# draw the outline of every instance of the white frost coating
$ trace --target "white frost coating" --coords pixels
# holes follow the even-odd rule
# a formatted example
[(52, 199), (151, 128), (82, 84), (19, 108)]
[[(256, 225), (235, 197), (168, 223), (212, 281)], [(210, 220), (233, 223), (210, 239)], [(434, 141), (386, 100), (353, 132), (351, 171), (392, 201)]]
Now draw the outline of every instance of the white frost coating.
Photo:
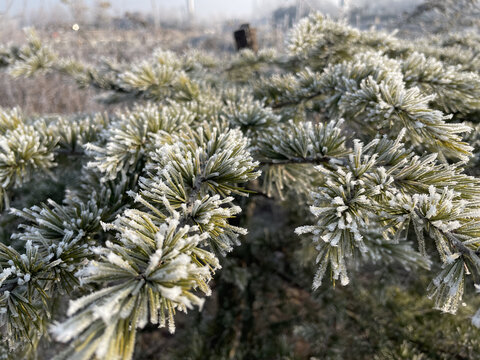
[[(163, 253), (163, 252), (162, 248), (158, 248), (155, 253), (150, 256), (150, 261), (148, 266), (146, 270), (145, 269), (145, 274), (148, 276), (151, 272), (155, 270), (155, 269), (158, 265), (162, 257)], [(159, 240), (157, 238), (157, 245)]]
[(112, 295), (103, 298), (102, 301), (98, 301), (93, 305), (92, 309), (93, 315), (95, 319), (101, 318), (106, 325), (110, 324), (114, 319), (113, 315), (117, 313), (119, 309), (120, 302), (124, 300), (128, 295), (132, 293), (136, 285), (135, 283), (125, 286), (110, 294)]
[(100, 290), (91, 294), (86, 295), (78, 299), (74, 300), (70, 300), (67, 315), (71, 316), (81, 309), (91, 304), (97, 300), (102, 298), (107, 295), (117, 290), (121, 286), (117, 285), (117, 286), (108, 287)]
[(5, 268), (0, 275), (0, 287), (6, 279), (12, 274), (12, 270), (9, 268)]
[(171, 300), (176, 301), (180, 300), (180, 295), (182, 294), (182, 290), (181, 287), (177, 286), (172, 287), (168, 287), (160, 285), (157, 285), (161, 292), (162, 296)]
[(107, 258), (109, 262), (117, 266), (134, 274), (136, 274), (136, 272), (131, 266), (128, 262), (123, 259), (118, 255), (112, 252), (108, 254)]

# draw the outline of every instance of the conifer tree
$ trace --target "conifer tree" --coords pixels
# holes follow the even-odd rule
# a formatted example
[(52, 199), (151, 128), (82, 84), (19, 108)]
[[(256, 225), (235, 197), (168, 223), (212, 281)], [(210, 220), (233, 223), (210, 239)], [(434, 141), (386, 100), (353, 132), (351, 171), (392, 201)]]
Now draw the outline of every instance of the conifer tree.
[[(480, 287), (480, 189), (477, 120), (480, 107), (480, 67), (440, 42), (408, 41), (383, 32), (358, 30), (317, 13), (299, 22), (289, 35), (285, 54), (268, 49), (254, 53), (247, 50), (224, 60), (195, 50), (182, 54), (159, 50), (138, 65), (107, 62), (98, 67), (62, 57), (29, 30), (26, 46), (0, 48), (0, 65), (13, 76), (46, 76), (52, 72), (62, 73), (82, 87), (98, 88), (103, 101), (137, 101), (136, 105), (108, 115), (26, 117), (19, 108), (0, 110), (0, 170), (3, 230), (0, 245), (0, 326), (6, 354), (35, 358), (43, 344), (57, 344), (56, 359), (132, 359), (138, 333), (152, 325), (174, 332), (177, 313), (208, 306), (213, 284), (223, 305), (218, 317), (233, 333), (215, 341), (225, 348), (214, 356), (236, 358), (293, 356), (290, 349), (261, 347), (255, 341), (255, 291), (262, 287), (255, 283), (254, 272), (271, 274), (304, 296), (301, 307), (320, 315), (322, 301), (314, 298), (331, 281), (362, 295), (368, 308), (374, 302), (361, 277), (371, 263), (414, 277), (423, 267), (430, 280), (423, 292), (435, 310), (455, 314), (466, 298), (476, 303), (475, 290)], [(251, 239), (268, 238), (253, 214), (260, 198), (267, 198), (274, 227), (281, 228), (293, 254), (281, 251), (281, 240), (258, 243)], [(311, 352), (323, 351), (318, 342), (319, 322), (299, 324), (292, 333), (310, 341)], [(376, 357), (420, 356), (424, 348), (405, 343)], [(210, 344), (190, 334), (192, 341), (182, 349), (192, 358), (201, 358)], [(472, 318), (473, 325), (462, 323), (462, 341), (480, 325), (480, 309)], [(238, 296), (251, 312), (228, 308), (228, 298)], [(41, 191), (44, 182), (56, 189), (51, 196)], [(275, 206), (282, 207), (288, 220), (280, 220)], [(252, 348), (239, 348), (239, 343), (252, 344)], [(387, 286), (396, 285), (394, 274)], [(467, 349), (480, 349), (476, 342)], [(231, 318), (240, 318), (241, 328)], [(391, 339), (381, 343), (388, 349)]]

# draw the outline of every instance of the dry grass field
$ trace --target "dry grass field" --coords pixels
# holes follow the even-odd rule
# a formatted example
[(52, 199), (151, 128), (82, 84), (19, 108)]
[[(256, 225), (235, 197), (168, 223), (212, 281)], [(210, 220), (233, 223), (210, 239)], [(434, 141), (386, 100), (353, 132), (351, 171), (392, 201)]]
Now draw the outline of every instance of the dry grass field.
[[(140, 62), (151, 55), (156, 48), (168, 49), (180, 53), (189, 48), (196, 48), (219, 54), (230, 53), (234, 51), (232, 32), (233, 25), (225, 29), (220, 27), (210, 28), (186, 28), (182, 29), (168, 28), (161, 28), (156, 30), (151, 27), (142, 29), (127, 30), (123, 29), (81, 29), (76, 32), (70, 28), (50, 26), (42, 29), (36, 29), (41, 39), (63, 57), (71, 57), (84, 63), (95, 64), (101, 62), (105, 57), (120, 63), (133, 63)], [(77, 85), (73, 80), (59, 74), (42, 74), (29, 78), (14, 79), (6, 71), (0, 71), (0, 107), (19, 107), (27, 114), (59, 114), (88, 113), (107, 110), (111, 110), (114, 105), (110, 105), (99, 102), (94, 89), (79, 89)], [(0, 25), (0, 44), (6, 45), (11, 44), (20, 45), (26, 41), (22, 29), (10, 26), (4, 26)], [(281, 45), (283, 37), (280, 32), (269, 32), (265, 31), (259, 33), (259, 40), (263, 46)]]

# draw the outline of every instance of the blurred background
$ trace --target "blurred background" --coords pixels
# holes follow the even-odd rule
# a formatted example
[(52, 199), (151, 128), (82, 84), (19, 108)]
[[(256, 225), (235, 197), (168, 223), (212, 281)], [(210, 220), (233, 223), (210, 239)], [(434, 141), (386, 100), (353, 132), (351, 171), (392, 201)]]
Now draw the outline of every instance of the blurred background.
[[(436, 33), (435, 22), (442, 24), (441, 29), (446, 27), (445, 23), (437, 20), (445, 18), (445, 13), (455, 11), (447, 16), (459, 18), (455, 10), (458, 4), (472, 1), (369, 0), (134, 0), (0, 0), (0, 45), (21, 44), (25, 42), (23, 27), (34, 27), (43, 41), (49, 43), (63, 56), (68, 56), (94, 64), (106, 57), (119, 62), (134, 62), (146, 57), (157, 47), (181, 52), (189, 48), (197, 48), (218, 54), (235, 52), (232, 32), (243, 23), (249, 23), (257, 29), (259, 48), (273, 47), (281, 51), (288, 31), (298, 20), (313, 11), (320, 11), (337, 19), (342, 19), (361, 29), (375, 28), (399, 33), (403, 36), (415, 36), (427, 28), (430, 33)], [(86, 112), (109, 110), (110, 106), (96, 102), (91, 89), (79, 91), (76, 85), (57, 74), (31, 79), (15, 79), (4, 73), (0, 73), (0, 106), (8, 107), (19, 106), (28, 114)]]
[(213, 0), (77, 0), (3, 0), (0, 9), (3, 14), (9, 15), (10, 19), (21, 26), (32, 25), (52, 25), (67, 24), (72, 21), (81, 22), (86, 25), (109, 26), (115, 28), (124, 28), (132, 25), (132, 19), (155, 26), (176, 26), (194, 23), (220, 27), (227, 20), (251, 21), (258, 24), (283, 25), (297, 19), (312, 10), (317, 10), (335, 17), (343, 15), (353, 19), (361, 27), (397, 19), (400, 14), (409, 11), (422, 2), (422, 0), (380, 0), (376, 1), (362, 0), (235, 0), (231, 1)]

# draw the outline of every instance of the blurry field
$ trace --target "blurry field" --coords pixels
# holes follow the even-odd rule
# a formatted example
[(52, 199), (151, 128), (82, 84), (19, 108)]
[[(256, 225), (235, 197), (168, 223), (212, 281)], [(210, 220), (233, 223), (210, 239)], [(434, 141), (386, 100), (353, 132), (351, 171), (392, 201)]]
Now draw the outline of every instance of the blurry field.
[[(56, 52), (65, 57), (71, 57), (86, 63), (95, 64), (101, 62), (105, 57), (121, 63), (138, 63), (150, 56), (155, 49), (160, 48), (172, 50), (180, 53), (189, 48), (195, 48), (219, 54), (233, 52), (234, 48), (232, 30), (238, 24), (233, 24), (225, 29), (198, 28), (194, 29), (181, 29), (163, 28), (155, 30), (151, 27), (143, 29), (130, 30), (116, 29), (81, 29), (76, 32), (69, 28), (51, 26), (47, 29), (36, 29), (42, 41), (52, 46)], [(5, 72), (0, 70), (0, 107), (10, 107), (19, 106), (27, 115), (42, 114), (57, 114), (88, 113), (109, 110), (118, 105), (110, 105), (99, 102), (96, 97), (97, 93), (94, 89), (79, 89), (77, 85), (73, 80), (59, 74), (42, 74), (29, 78), (15, 79)], [(12, 44), (19, 45), (25, 42), (24, 32), (20, 28), (5, 27), (0, 24), (0, 44)], [(283, 33), (264, 31), (259, 33), (260, 44), (264, 46), (281, 45)]]
[[(187, 31), (181, 32), (177, 30), (164, 29), (156, 32), (152, 30), (82, 30), (75, 32), (71, 29), (56, 31), (39, 29), (38, 32), (43, 41), (50, 45), (63, 56), (68, 56), (93, 64), (100, 62), (104, 58), (109, 58), (119, 62), (139, 62), (150, 54), (154, 49), (159, 47), (173, 49), (180, 51), (189, 46), (188, 41), (194, 36)], [(96, 100), (96, 91), (92, 89), (79, 89), (73, 80), (59, 74), (38, 75), (32, 78), (24, 79), (15, 79), (4, 72), (0, 72), (0, 106), (5, 107), (20, 106), (26, 114), (36, 114), (57, 113), (61, 114), (93, 112), (105, 110), (111, 110), (111, 105), (106, 105)], [(20, 44), (24, 42), (24, 36), (21, 29), (1, 32), (0, 43), (9, 43)]]

